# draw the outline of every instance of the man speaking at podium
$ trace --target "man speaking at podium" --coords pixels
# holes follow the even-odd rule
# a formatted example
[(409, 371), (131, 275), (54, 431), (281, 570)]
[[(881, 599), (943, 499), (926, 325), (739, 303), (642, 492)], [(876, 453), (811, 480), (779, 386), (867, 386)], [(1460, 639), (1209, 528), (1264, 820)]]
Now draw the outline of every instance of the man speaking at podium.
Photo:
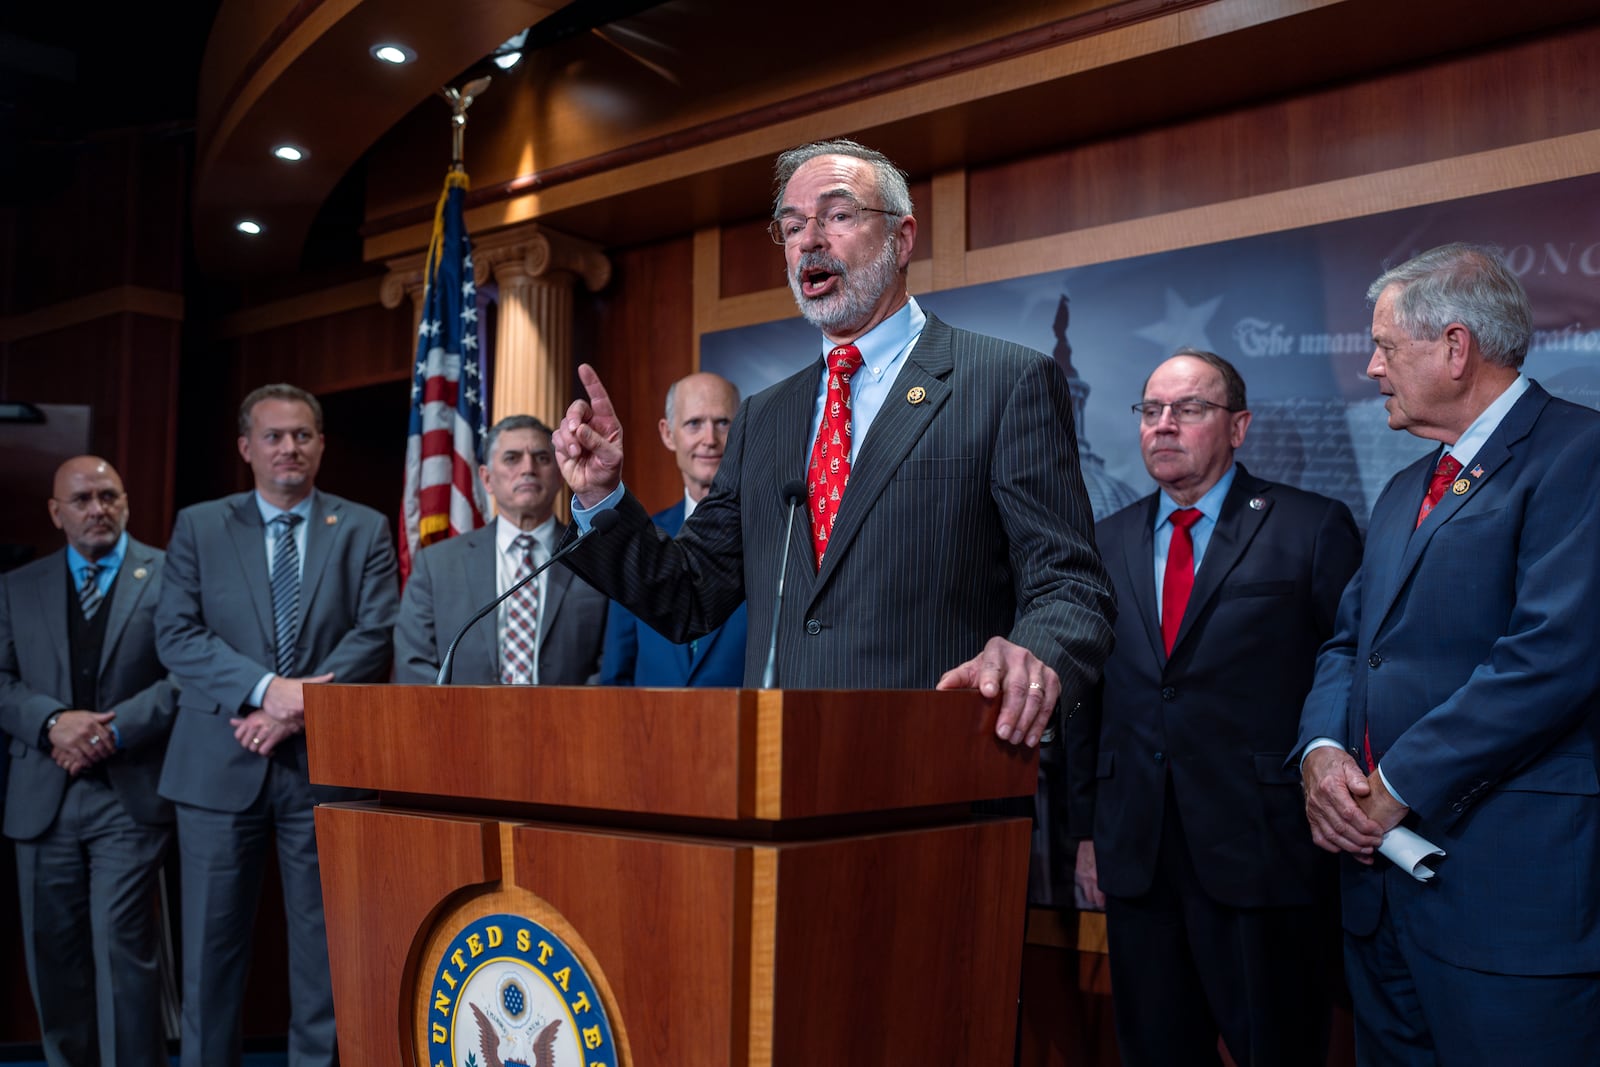
[(743, 403), (711, 490), (675, 539), (658, 532), (644, 508), (621, 484), (622, 432), (606, 390), (591, 367), (579, 368), (589, 399), (575, 401), (553, 437), (562, 472), (576, 496), (575, 517), (581, 526), (600, 508), (616, 508), (620, 521), (569, 557), (571, 567), (675, 642), (706, 633), (747, 599), (750, 625), (744, 679), (796, 688), (974, 688), (1001, 701), (996, 733), (1013, 744), (1037, 745), (1058, 699), (1075, 700), (1096, 681), (1111, 643), (1112, 591), (1093, 542), (1066, 380), (1051, 359), (1014, 344), (948, 327), (908, 297), (906, 275), (918, 227), (903, 174), (884, 156), (851, 141), (805, 145), (779, 157), (772, 237), (785, 251), (787, 277), (802, 315), (824, 334), (817, 363)]

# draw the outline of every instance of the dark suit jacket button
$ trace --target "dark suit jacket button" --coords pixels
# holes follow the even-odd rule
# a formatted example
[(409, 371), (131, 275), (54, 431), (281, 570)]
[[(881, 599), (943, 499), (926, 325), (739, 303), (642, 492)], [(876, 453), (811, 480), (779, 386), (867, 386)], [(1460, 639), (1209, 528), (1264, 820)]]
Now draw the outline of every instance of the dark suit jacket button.
[(1152, 754), (1155, 762), (1159, 763), (1164, 761), (1165, 757), (1163, 752), (1159, 751)]
[(1377, 669), (1383, 661), (1382, 657), (1378, 654), (1374, 652), (1369, 657), (1369, 667), (1373, 669)]
[(1465, 802), (1458, 801), (1452, 805), (1452, 812), (1459, 813), (1465, 809)]
[(811, 635), (819, 634), (822, 627), (820, 622), (815, 619), (810, 619), (805, 623), (806, 632)]
[(1161, 696), (1164, 701), (1171, 701), (1176, 699), (1177, 693), (1175, 687), (1164, 687), (1161, 691)]

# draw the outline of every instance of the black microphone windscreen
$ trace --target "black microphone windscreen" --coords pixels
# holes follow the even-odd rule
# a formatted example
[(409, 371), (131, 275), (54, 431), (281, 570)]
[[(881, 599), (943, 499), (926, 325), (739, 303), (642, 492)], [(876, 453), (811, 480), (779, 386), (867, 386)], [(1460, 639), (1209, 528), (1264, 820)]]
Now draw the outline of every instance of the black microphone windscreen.
[(602, 534), (620, 522), (620, 518), (614, 509), (608, 508), (591, 516), (589, 523), (591, 529), (594, 533)]
[(797, 478), (789, 481), (782, 487), (781, 498), (786, 505), (793, 506), (804, 503), (808, 495), (807, 482), (803, 479)]

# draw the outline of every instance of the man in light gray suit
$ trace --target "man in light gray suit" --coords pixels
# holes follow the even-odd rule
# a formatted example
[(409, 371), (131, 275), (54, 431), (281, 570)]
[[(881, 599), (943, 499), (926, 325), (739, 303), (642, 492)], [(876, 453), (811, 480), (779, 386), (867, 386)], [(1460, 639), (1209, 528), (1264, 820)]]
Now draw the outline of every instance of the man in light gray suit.
[[(488, 433), (479, 476), (496, 505), (498, 518), (483, 528), (433, 544), (419, 554), (405, 588), (396, 636), (396, 682), (431, 685), (451, 639), (475, 612), (516, 583), (527, 560), (533, 568), (547, 560), (566, 534), (566, 526), (554, 518), (553, 506), (561, 485), (547, 425), (526, 414), (502, 418)], [(463, 637), (453, 664), (452, 681), (459, 684), (516, 684), (583, 685), (598, 680), (605, 630), (608, 599), (564, 568), (554, 566), (524, 589), (500, 607), (496, 616), (478, 621)]]
[(1000, 702), (996, 733), (1009, 743), (1037, 745), (1059, 698), (1074, 701), (1095, 683), (1111, 643), (1112, 589), (1093, 542), (1067, 383), (1052, 359), (1014, 344), (952, 328), (924, 312), (906, 291), (906, 273), (918, 229), (904, 175), (882, 155), (848, 140), (803, 146), (779, 157), (772, 237), (785, 251), (788, 279), (801, 312), (823, 335), (820, 360), (742, 404), (711, 490), (676, 538), (667, 538), (621, 484), (621, 425), (593, 368), (580, 368), (589, 399), (573, 403), (554, 438), (563, 474), (575, 492), (580, 526), (597, 508), (615, 507), (620, 522), (569, 557), (572, 567), (670, 639), (681, 642), (721, 624), (743, 598), (749, 601), (745, 684), (759, 684), (764, 672), (788, 517), (787, 488), (794, 479), (806, 514), (794, 523), (777, 628), (777, 684), (805, 688), (976, 688)]
[(184, 1067), (230, 1067), (240, 1062), (242, 1002), (254, 919), (268, 846), (275, 837), (287, 915), (291, 1005), (288, 1063), (293, 1067), (335, 1063), (335, 1027), (312, 808), (336, 793), (310, 786), (303, 733), (304, 685), (325, 682), (377, 682), (387, 678), (397, 601), (394, 552), (386, 521), (378, 512), (313, 488), (324, 448), (321, 407), (313, 395), (290, 385), (269, 385), (252, 392), (240, 407), (238, 448), (254, 474), (255, 490), (186, 508), (177, 515), (157, 619), (159, 655), (183, 687), (159, 790), (176, 803), (183, 890), (183, 971), (182, 1060)]
[(0, 727), (11, 736), (4, 833), (15, 840), (27, 968), (38, 1012), (45, 1060), (54, 1067), (109, 1063), (150, 1067), (167, 1064), (160, 999), (157, 875), (170, 838), (172, 807), (157, 795), (157, 782), (173, 716), (175, 690), (155, 652), (154, 618), (164, 554), (127, 536), (128, 503), (120, 477), (108, 462), (81, 455), (58, 468), (48, 509), (68, 546), (0, 579)]

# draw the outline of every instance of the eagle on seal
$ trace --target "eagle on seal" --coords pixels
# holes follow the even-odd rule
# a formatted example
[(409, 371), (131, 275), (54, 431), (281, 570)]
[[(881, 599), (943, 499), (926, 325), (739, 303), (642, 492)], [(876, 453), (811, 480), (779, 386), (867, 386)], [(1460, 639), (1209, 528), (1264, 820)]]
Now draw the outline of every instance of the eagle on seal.
[(485, 1059), (485, 1067), (555, 1067), (554, 1046), (561, 1020), (556, 1019), (544, 1026), (534, 1038), (527, 1059), (510, 1059), (502, 1061), (499, 1050), (501, 1038), (497, 1030), (477, 1005), (469, 1003), (478, 1024), (480, 1049)]

